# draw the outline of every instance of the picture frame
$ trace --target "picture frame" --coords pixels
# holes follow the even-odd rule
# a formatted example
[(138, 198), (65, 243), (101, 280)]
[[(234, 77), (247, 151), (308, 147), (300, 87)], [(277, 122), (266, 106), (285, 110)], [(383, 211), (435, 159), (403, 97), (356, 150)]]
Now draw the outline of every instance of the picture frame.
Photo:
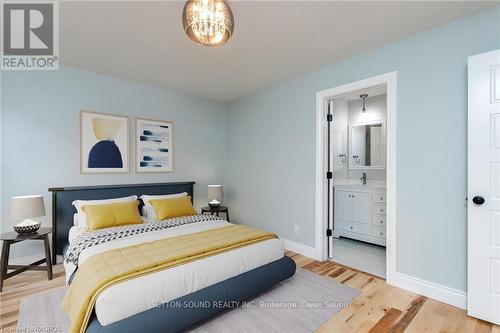
[(136, 173), (168, 173), (174, 171), (174, 122), (168, 121), (140, 118), (135, 118), (136, 144)]
[(113, 114), (92, 112), (90, 111), (80, 110), (80, 166), (81, 174), (88, 174), (129, 173), (129, 120), (127, 116), (122, 116)]

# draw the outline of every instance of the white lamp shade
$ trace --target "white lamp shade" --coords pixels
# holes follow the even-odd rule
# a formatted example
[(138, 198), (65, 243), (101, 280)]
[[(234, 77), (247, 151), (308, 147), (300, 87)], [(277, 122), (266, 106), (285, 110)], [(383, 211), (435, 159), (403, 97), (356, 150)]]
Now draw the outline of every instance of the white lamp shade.
[(208, 202), (212, 202), (214, 200), (218, 201), (219, 203), (222, 202), (223, 196), (222, 185), (208, 185), (208, 191), (207, 196)]
[(11, 198), (10, 212), (10, 216), (14, 219), (22, 220), (45, 216), (46, 214), (44, 205), (43, 196), (39, 195), (35, 195), (31, 196), (17, 196)]

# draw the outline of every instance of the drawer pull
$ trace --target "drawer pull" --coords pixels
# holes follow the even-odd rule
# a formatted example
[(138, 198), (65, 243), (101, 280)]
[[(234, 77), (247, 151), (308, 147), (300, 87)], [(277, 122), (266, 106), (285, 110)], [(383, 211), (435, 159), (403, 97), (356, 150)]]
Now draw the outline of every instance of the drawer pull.
[(351, 225), (350, 229), (352, 230), (353, 228)]
[(385, 194), (381, 193), (373, 193), (372, 196), (372, 202), (375, 203), (384, 203), (386, 202), (386, 198)]

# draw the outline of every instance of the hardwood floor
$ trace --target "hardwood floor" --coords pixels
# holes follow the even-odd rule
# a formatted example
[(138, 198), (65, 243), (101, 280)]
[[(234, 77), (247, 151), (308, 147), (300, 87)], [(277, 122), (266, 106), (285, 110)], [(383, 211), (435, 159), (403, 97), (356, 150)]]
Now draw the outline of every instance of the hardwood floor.
[[(343, 310), (322, 325), (317, 331), (318, 333), (345, 332), (365, 332), (376, 333), (389, 332), (393, 333), (406, 332), (412, 333), (429, 332), (447, 332), (500, 333), (500, 327), (468, 316), (465, 311), (448, 305), (392, 286), (386, 284), (384, 280), (372, 275), (332, 262), (319, 262), (288, 251), (287, 255), (294, 259), (298, 266), (324, 276), (328, 276), (336, 281), (361, 291), (361, 295), (354, 300), (351, 306)], [(0, 293), (0, 332), (14, 332), (17, 324), (18, 312), (20, 300), (29, 295), (59, 287), (64, 286), (64, 270), (62, 266), (57, 264), (54, 268), (54, 280), (47, 281), (45, 272), (28, 271), (5, 281), (3, 292)]]
[(320, 262), (287, 251), (287, 255), (293, 258), (298, 266), (324, 276), (328, 276), (341, 283), (361, 291), (361, 295), (354, 300), (350, 307), (344, 309), (321, 326), (317, 331), (322, 333), (331, 332), (365, 332), (376, 333), (389, 332), (393, 333), (406, 332), (412, 333), (429, 332), (452, 332), (456, 333), (467, 332), (477, 333), (482, 332), (500, 333), (500, 327), (468, 316), (464, 310), (388, 285), (383, 279), (333, 262)]
[(33, 294), (64, 286), (65, 284), (65, 275), (63, 265), (53, 265), (53, 279), (49, 281), (47, 279), (47, 273), (40, 271), (28, 271), (8, 279), (4, 283), (3, 290), (0, 294), (0, 332), (16, 332), (18, 313), (20, 301), (24, 298)]

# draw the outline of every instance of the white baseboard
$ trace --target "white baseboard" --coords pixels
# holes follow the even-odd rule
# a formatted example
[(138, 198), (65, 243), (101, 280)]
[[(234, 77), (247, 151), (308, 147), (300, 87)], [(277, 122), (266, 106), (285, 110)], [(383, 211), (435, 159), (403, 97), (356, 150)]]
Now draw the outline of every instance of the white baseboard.
[(11, 258), (9, 260), (9, 264), (16, 265), (26, 265), (31, 264), (31, 263), (44, 258), (45, 258), (43, 253), (38, 255), (26, 256), (25, 257)]
[[(467, 303), (467, 293), (463, 291), (452, 288), (425, 280), (398, 272), (396, 272), (391, 280), (391, 284), (395, 286), (433, 299), (459, 308), (466, 309)], [(322, 261), (322, 260), (318, 255), (316, 248), (280, 237), (284, 242), (285, 249), (302, 255), (315, 260)]]
[(316, 248), (306, 245), (279, 237), (284, 241), (284, 245), (285, 249), (296, 253), (312, 259), (321, 261), (321, 258), (318, 258)]
[(396, 272), (394, 277), (393, 284), (395, 286), (436, 300), (459, 308), (466, 309), (467, 303), (467, 293), (459, 290), (438, 284), (401, 273)]

